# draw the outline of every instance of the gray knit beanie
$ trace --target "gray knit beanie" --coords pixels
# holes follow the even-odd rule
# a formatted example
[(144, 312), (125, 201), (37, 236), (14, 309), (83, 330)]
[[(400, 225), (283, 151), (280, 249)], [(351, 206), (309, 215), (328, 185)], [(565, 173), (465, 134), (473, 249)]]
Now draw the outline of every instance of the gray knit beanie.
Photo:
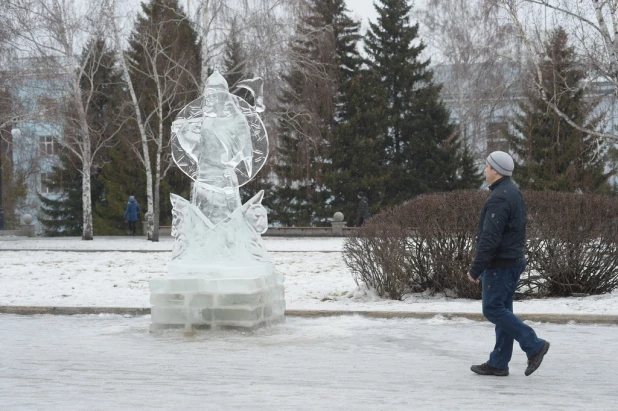
[(509, 154), (502, 151), (494, 151), (487, 156), (487, 161), (491, 166), (496, 171), (503, 176), (511, 176), (514, 168), (514, 162), (512, 158)]

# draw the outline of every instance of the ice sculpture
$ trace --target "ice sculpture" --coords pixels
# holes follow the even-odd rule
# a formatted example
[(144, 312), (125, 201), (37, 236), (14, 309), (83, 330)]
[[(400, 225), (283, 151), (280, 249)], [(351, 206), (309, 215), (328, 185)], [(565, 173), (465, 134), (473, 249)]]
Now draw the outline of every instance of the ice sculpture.
[(190, 201), (171, 193), (173, 212), (172, 234), (175, 240), (167, 277), (150, 280), (152, 315), (151, 330), (180, 327), (191, 328), (243, 327), (254, 328), (284, 319), (285, 305), (282, 274), (275, 272), (273, 264), (264, 246), (261, 236), (267, 229), (267, 211), (261, 204), (264, 192), (260, 192), (242, 205), (238, 188), (251, 180), (265, 163), (268, 153), (268, 135), (258, 113), (264, 111), (262, 96), (263, 90), (261, 78), (239, 82), (238, 87), (248, 89), (253, 95), (255, 102), (253, 106), (243, 99), (230, 93), (227, 82), (216, 70), (207, 80), (203, 96), (187, 105), (172, 124), (172, 156), (177, 166), (194, 181)]

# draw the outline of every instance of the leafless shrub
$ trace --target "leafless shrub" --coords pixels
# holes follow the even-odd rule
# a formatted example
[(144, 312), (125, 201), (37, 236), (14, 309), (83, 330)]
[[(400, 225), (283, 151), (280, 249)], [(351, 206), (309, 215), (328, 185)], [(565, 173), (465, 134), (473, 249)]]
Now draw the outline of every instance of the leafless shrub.
[(618, 288), (618, 200), (612, 197), (550, 192), (525, 192), (529, 215), (527, 253), (528, 267), (521, 284), (525, 294), (539, 296), (569, 296), (574, 293), (593, 294), (603, 294)]
[(355, 237), (348, 238), (344, 246), (344, 260), (352, 271), (356, 282), (363, 282), (376, 290), (379, 295), (393, 299), (401, 299), (406, 293), (426, 291), (451, 293), (461, 297), (480, 298), (480, 290), (475, 286), (467, 282), (466, 273), (470, 266), (474, 255), (473, 251), (478, 212), (488, 194), (475, 190), (422, 195), (400, 206), (388, 210), (376, 216), (360, 229)]
[(404, 228), (393, 222), (385, 221), (388, 216), (394, 214), (397, 210), (390, 209), (382, 213), (363, 227), (355, 237), (348, 238), (344, 244), (344, 261), (351, 270), (357, 285), (361, 282), (374, 289), (381, 296), (392, 299), (400, 300), (403, 296), (416, 288), (412, 281), (413, 274), (408, 263), (408, 234)]
[[(357, 284), (364, 283), (384, 298), (401, 299), (408, 293), (427, 291), (465, 298), (481, 298), (481, 288), (468, 282), (466, 275), (474, 257), (476, 233), (479, 213), (488, 192), (469, 190), (424, 195), (377, 215), (344, 243), (344, 260), (352, 272)], [(528, 191), (524, 193), (528, 208), (528, 236), (527, 253), (528, 265), (519, 287), (523, 295), (536, 297), (569, 296), (575, 293), (592, 294), (606, 293), (618, 288), (618, 200), (610, 197), (590, 196), (568, 193)]]

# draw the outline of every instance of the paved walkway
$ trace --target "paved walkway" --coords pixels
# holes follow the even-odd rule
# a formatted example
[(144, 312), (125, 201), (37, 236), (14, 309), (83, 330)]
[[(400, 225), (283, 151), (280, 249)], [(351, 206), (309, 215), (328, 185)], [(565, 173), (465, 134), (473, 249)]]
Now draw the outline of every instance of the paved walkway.
[(538, 334), (553, 344), (540, 370), (529, 377), (524, 377), (525, 355), (516, 349), (509, 377), (482, 377), (469, 372), (469, 365), (485, 360), (492, 345), (493, 330), (490, 324), (464, 320), (369, 319), (357, 316), (306, 318), (291, 317), (283, 324), (251, 333), (229, 332), (200, 333), (188, 337), (175, 330), (158, 335), (148, 333), (149, 316), (127, 318), (115, 315), (63, 316), (21, 316), (2, 314), (0, 318), (0, 409), (91, 410), (124, 409), (163, 409), (330, 410), (519, 409), (523, 410), (544, 409), (616, 409), (618, 402), (616, 383), (618, 379), (618, 326), (534, 324)]

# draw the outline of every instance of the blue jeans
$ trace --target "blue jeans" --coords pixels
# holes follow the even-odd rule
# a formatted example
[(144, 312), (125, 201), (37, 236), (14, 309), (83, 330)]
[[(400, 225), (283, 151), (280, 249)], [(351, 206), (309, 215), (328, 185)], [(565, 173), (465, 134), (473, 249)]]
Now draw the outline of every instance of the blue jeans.
[(487, 364), (496, 368), (507, 369), (512, 356), (514, 340), (518, 341), (521, 348), (529, 358), (537, 353), (544, 346), (545, 341), (537, 337), (535, 331), (513, 314), (513, 297), (521, 274), (525, 268), (525, 264), (517, 267), (486, 269), (482, 274), (482, 301), (483, 315), (495, 325), (496, 344)]

